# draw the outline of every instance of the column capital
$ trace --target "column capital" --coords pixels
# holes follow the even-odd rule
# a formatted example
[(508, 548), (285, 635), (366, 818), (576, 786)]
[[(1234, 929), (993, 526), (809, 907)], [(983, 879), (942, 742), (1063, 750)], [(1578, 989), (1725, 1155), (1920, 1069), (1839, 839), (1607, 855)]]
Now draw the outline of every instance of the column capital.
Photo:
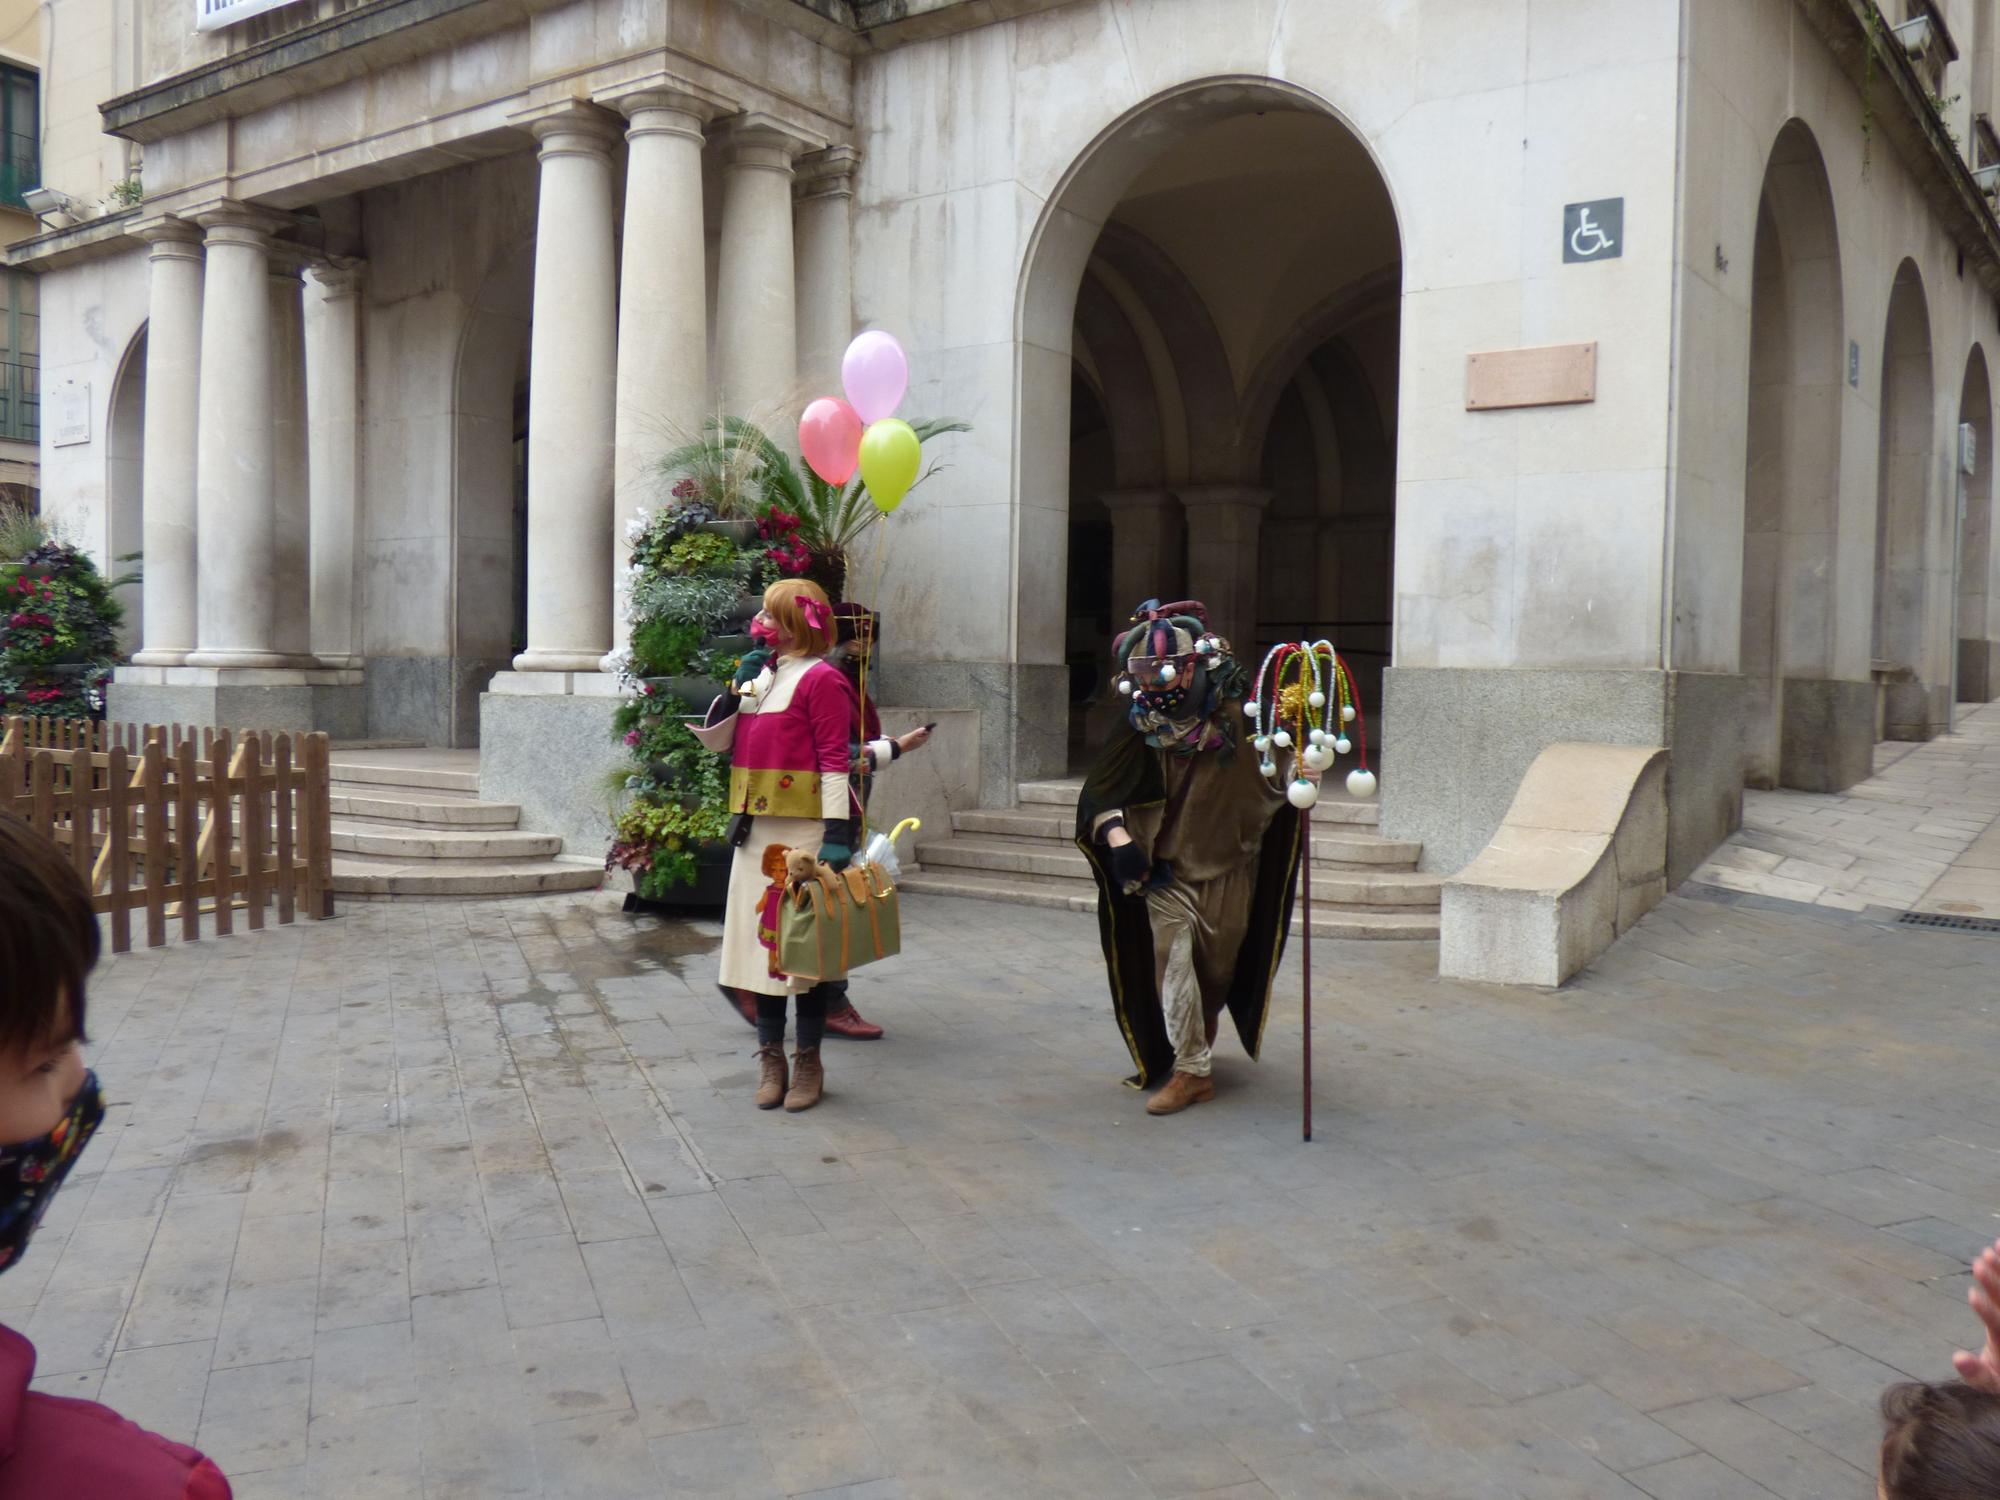
[(622, 123), (617, 115), (596, 105), (573, 99), (566, 99), (520, 112), (510, 117), (510, 121), (529, 130), (539, 143), (539, 155), (545, 160), (553, 156), (574, 155), (607, 158), (622, 135)]
[(1219, 483), (1176, 486), (1174, 492), (1186, 510), (1193, 511), (1215, 508), (1232, 507), (1261, 512), (1271, 503), (1274, 491), (1262, 486), (1239, 483)]
[(1174, 495), (1164, 487), (1133, 486), (1116, 488), (1100, 492), (1099, 500), (1115, 518), (1169, 512), (1174, 504)]
[(308, 274), (322, 289), (322, 301), (331, 302), (357, 296), (365, 278), (366, 262), (358, 258), (337, 256), (320, 260), (308, 267)]
[(823, 138), (815, 138), (774, 116), (759, 112), (738, 114), (724, 122), (717, 133), (724, 149), (724, 163), (732, 168), (773, 171), (790, 176), (795, 159), (805, 152), (823, 146)]
[(704, 127), (712, 120), (733, 112), (741, 106), (665, 71), (659, 70), (595, 91), (592, 102), (613, 110), (629, 121), (627, 136), (661, 132), (701, 136)]
[(206, 232), (206, 243), (213, 244), (219, 242), (256, 245), (261, 248), (274, 235), (297, 224), (293, 216), (234, 199), (217, 198), (184, 211), (181, 216), (201, 226)]
[(850, 145), (833, 145), (821, 150), (806, 153), (798, 157), (794, 165), (794, 193), (801, 199), (853, 196), (854, 179), (861, 161), (860, 153)]
[(185, 219), (171, 215), (155, 215), (129, 224), (125, 232), (149, 245), (153, 259), (185, 259), (199, 262), (201, 258), (203, 238), (202, 227)]

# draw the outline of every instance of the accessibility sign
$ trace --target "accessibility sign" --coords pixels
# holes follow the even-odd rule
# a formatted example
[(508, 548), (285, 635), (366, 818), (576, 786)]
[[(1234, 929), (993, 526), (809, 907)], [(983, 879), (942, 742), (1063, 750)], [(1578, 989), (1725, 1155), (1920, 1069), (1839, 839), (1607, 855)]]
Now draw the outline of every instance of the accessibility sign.
[(1562, 258), (1566, 264), (1619, 258), (1623, 252), (1623, 197), (1567, 204), (1564, 210)]

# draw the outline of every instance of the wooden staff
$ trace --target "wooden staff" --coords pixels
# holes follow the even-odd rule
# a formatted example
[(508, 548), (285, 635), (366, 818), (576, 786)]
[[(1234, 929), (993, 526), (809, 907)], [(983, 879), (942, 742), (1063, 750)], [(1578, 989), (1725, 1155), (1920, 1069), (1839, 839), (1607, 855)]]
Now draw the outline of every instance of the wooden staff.
[(1311, 986), (1311, 862), (1310, 807), (1299, 809), (1303, 853), (1302, 866), (1303, 919), (1302, 924), (1302, 965), (1304, 978), (1303, 1013), (1303, 1142), (1310, 1142), (1312, 1138)]

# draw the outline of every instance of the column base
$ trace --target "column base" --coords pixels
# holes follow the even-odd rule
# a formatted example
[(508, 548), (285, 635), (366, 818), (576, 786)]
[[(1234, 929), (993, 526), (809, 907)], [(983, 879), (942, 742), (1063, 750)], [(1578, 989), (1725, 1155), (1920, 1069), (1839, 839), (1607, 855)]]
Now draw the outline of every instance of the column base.
[(191, 651), (182, 661), (185, 667), (212, 670), (316, 670), (321, 665), (315, 656), (256, 650), (217, 649)]
[(612, 691), (571, 691), (562, 684), (569, 674), (501, 672), (480, 699), (480, 794), (483, 799), (520, 805), (523, 830), (561, 835), (567, 855), (588, 857), (608, 851), (612, 829), (610, 776), (626, 763), (625, 749), (613, 739), (612, 721), (620, 700), (614, 680), (595, 673)]
[(336, 739), (361, 739), (368, 733), (363, 672), (264, 668), (218, 669), (193, 666), (161, 667), (133, 665), (117, 669), (106, 690), (107, 720), (115, 724), (150, 724), (288, 732), (325, 731)]
[(1014, 806), (1020, 782), (1067, 777), (1069, 773), (1069, 669), (1064, 665), (993, 662), (906, 661), (890, 659), (871, 680), (870, 691), (878, 703), (925, 704), (941, 709), (973, 709), (979, 714), (979, 770), (977, 805), (985, 807)]
[(160, 649), (143, 649), (130, 657), (130, 665), (137, 667), (170, 667), (183, 665), (193, 648), (164, 648)]
[(1500, 825), (1533, 759), (1549, 744), (1571, 742), (1663, 746), (1670, 752), (1667, 776), (1667, 880), (1671, 889), (1741, 823), (1743, 771), (1740, 725), (1745, 683), (1739, 676), (1636, 669), (1477, 669), (1396, 667), (1385, 672), (1381, 831), (1389, 837), (1423, 841), (1423, 869), (1454, 873), (1481, 851)]
[(512, 664), (514, 671), (520, 673), (566, 674), (599, 673), (609, 648), (595, 652), (530, 649), (516, 656)]
[(1985, 703), (2000, 698), (2000, 641), (1983, 638), (1961, 638), (1958, 642), (1958, 698), (1961, 703)]
[(1872, 774), (1875, 687), (1872, 683), (1834, 679), (1786, 679), (1782, 683), (1782, 715), (1778, 775), (1780, 787), (1829, 794), (1846, 789)]

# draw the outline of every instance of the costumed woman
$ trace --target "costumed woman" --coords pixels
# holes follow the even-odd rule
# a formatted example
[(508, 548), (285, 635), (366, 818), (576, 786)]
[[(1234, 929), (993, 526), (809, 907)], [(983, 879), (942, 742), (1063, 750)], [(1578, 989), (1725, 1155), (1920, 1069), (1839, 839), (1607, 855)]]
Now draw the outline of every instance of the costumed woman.
[[(800, 1111), (818, 1103), (825, 1084), (820, 1052), (829, 994), (826, 987), (773, 972), (776, 912), (766, 896), (783, 873), (783, 851), (809, 848), (838, 871), (851, 861), (851, 818), (856, 808), (850, 778), (850, 740), (860, 717), (854, 687), (845, 674), (824, 659), (837, 639), (832, 606), (817, 583), (789, 578), (769, 586), (750, 632), (762, 645), (743, 659), (732, 696), (717, 700), (698, 736), (709, 748), (730, 750), (730, 839), (735, 847), (724, 917), (719, 980), (725, 994), (753, 993), (759, 1044), (758, 1108)], [(788, 998), (797, 1011), (796, 1051), (788, 1070), (783, 1048)]]
[(1256, 1059), (1289, 923), (1301, 841), (1299, 818), (1277, 816), (1287, 798), (1263, 772), (1242, 707), (1250, 681), (1225, 640), (1209, 630), (1201, 603), (1148, 600), (1112, 648), (1121, 691), (1131, 695), (1129, 717), (1087, 778), (1079, 803), (1076, 838), (1098, 881), (1100, 929), (1115, 1015), (1138, 1072), (1127, 1083), (1138, 1089), (1165, 1082), (1146, 1105), (1149, 1115), (1172, 1114), (1213, 1097), (1212, 1046), (1226, 1009), (1249, 1056)]

